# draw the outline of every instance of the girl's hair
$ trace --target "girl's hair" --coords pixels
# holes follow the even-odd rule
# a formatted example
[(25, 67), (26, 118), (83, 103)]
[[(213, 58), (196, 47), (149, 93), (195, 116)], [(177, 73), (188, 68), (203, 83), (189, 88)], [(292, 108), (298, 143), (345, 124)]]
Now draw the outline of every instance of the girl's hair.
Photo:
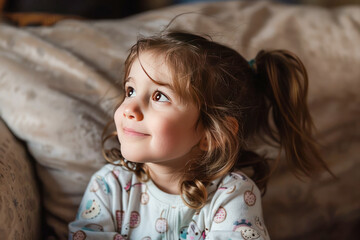
[[(313, 125), (306, 102), (308, 83), (307, 73), (303, 64), (295, 54), (285, 50), (260, 51), (250, 65), (239, 53), (232, 49), (201, 36), (179, 31), (164, 32), (158, 36), (142, 38), (130, 49), (130, 53), (125, 63), (125, 80), (128, 76), (132, 63), (144, 51), (151, 52), (154, 57), (161, 56), (171, 71), (174, 88), (183, 101), (190, 101), (196, 104), (200, 112), (199, 122), (203, 125), (208, 143), (208, 150), (201, 155), (189, 160), (181, 177), (180, 185), (181, 195), (185, 203), (191, 208), (198, 209), (206, 204), (207, 196), (206, 186), (213, 180), (228, 174), (231, 170), (251, 167), (252, 171), (252, 178), (265, 194), (267, 180), (270, 174), (269, 159), (259, 155), (251, 150), (247, 143), (252, 139), (256, 137), (266, 140), (271, 139), (277, 143), (280, 150), (284, 149), (288, 161), (293, 171), (310, 177), (318, 170), (325, 169), (330, 172), (318, 151), (312, 132)], [(146, 181), (150, 176), (144, 164), (131, 162), (123, 159), (118, 148), (105, 150), (103, 145), (103, 156), (110, 162), (120, 159), (120, 164), (134, 172), (140, 180)], [(103, 144), (112, 135), (103, 138)]]

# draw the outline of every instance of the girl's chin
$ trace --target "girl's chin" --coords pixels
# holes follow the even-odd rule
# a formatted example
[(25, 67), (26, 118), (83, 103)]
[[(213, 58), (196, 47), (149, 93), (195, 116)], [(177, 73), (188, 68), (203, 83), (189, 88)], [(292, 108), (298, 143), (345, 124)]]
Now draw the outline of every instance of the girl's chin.
[(145, 158), (137, 156), (134, 156), (134, 154), (127, 154), (122, 153), (122, 155), (124, 158), (125, 159), (132, 162), (137, 163), (143, 163), (147, 162)]

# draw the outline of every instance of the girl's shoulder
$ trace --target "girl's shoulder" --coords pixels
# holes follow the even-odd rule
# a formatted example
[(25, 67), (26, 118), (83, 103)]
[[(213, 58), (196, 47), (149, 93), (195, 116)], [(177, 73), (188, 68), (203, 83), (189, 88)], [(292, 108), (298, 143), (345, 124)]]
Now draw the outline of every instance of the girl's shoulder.
[(233, 171), (235, 172), (231, 172), (221, 178), (220, 185), (253, 185), (254, 183), (252, 179), (250, 178), (244, 173), (240, 171)]
[[(214, 183), (214, 191), (209, 194), (209, 202), (204, 207), (200, 213), (199, 219), (204, 216), (203, 220), (205, 224), (211, 230), (208, 236), (212, 239), (225, 237), (230, 238), (242, 239), (246, 235), (240, 235), (244, 232), (256, 238), (267, 235), (266, 230), (263, 226), (262, 208), (260, 191), (254, 182), (247, 175), (240, 171), (234, 171), (219, 179), (216, 185)], [(268, 238), (260, 238), (264, 240)]]
[(247, 175), (240, 171), (231, 172), (219, 179), (214, 181), (213, 184), (212, 194), (212, 202), (217, 201), (226, 201), (230, 199), (240, 195), (247, 195), (251, 193), (252, 196), (257, 196), (260, 200), (261, 196), (260, 191), (252, 179), (247, 176)]

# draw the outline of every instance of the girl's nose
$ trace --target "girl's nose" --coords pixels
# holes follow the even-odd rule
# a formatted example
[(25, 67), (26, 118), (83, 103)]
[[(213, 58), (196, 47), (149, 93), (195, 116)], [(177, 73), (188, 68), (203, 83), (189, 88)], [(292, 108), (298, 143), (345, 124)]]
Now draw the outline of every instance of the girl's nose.
[(124, 109), (123, 115), (125, 118), (132, 119), (137, 121), (141, 121), (143, 119), (143, 115), (138, 106), (134, 104), (128, 104)]

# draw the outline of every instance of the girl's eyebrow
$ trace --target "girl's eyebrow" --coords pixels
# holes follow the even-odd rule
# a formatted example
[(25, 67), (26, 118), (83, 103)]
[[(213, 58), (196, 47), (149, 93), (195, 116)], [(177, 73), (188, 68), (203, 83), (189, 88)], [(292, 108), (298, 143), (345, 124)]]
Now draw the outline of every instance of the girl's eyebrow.
[(158, 81), (152, 80), (156, 85), (163, 86), (168, 88), (173, 91), (174, 89), (172, 85), (170, 84)]
[(124, 80), (124, 85), (132, 79), (132, 77), (129, 77)]
[[(166, 87), (173, 91), (174, 91), (174, 89), (172, 85), (167, 83), (161, 82), (157, 80), (155, 80), (151, 78), (150, 79), (151, 81), (157, 85)], [(124, 84), (124, 85), (128, 82), (129, 82), (134, 79), (133, 77), (129, 77), (125, 79)]]

